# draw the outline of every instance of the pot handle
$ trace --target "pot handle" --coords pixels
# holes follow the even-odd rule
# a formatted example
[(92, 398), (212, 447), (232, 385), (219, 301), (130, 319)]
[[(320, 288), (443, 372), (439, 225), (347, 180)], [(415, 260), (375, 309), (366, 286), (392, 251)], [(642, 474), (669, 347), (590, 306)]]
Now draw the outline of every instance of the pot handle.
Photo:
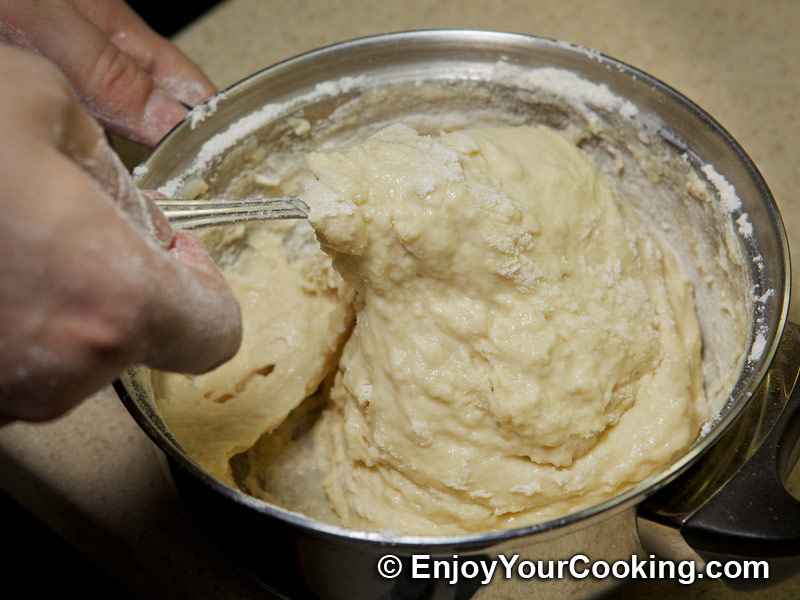
[(787, 322), (777, 351), (768, 372), (736, 421), (701, 459), (673, 481), (640, 504), (637, 511), (637, 531), (644, 550), (674, 561), (734, 561), (765, 560), (769, 565), (769, 578), (722, 578), (725, 584), (732, 589), (752, 589), (765, 588), (800, 572), (800, 502), (787, 492), (785, 483), (800, 455), (800, 325)]
[[(800, 573), (800, 501), (786, 491), (785, 483), (800, 455), (800, 385), (795, 385), (782, 412), (770, 433), (756, 452), (724, 486), (684, 521), (681, 531), (684, 540), (707, 562), (713, 560), (721, 561), (762, 559), (770, 563), (769, 581), (760, 580), (763, 587)], [(725, 580), (729, 586), (752, 589), (758, 580)]]

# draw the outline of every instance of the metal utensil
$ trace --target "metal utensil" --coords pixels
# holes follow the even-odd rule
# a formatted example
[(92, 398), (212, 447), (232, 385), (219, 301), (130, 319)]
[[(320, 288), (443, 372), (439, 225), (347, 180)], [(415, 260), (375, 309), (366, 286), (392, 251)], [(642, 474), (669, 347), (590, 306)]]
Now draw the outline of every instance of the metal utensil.
[(276, 198), (212, 199), (194, 199), (155, 198), (154, 201), (164, 213), (173, 227), (180, 229), (193, 229), (218, 225), (261, 220), (288, 219), (304, 218), (308, 216), (309, 207), (296, 196)]

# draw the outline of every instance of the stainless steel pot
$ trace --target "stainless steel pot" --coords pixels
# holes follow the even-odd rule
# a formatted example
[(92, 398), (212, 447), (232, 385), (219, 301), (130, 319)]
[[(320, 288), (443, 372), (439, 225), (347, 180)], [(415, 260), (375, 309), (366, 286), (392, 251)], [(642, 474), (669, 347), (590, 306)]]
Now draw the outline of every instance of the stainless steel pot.
[[(610, 562), (652, 552), (663, 558), (698, 560), (768, 557), (772, 567), (772, 579), (800, 570), (800, 505), (782, 486), (797, 458), (800, 421), (800, 392), (792, 392), (800, 360), (800, 328), (786, 321), (789, 299), (789, 253), (781, 218), (766, 184), (742, 148), (710, 116), (674, 90), (646, 74), (618, 61), (566, 44), (516, 34), (470, 31), (430, 31), (382, 35), (327, 47), (275, 65), (230, 88), (168, 135), (136, 173), (139, 186), (157, 189), (187, 172), (210, 177), (203, 169), (226, 170), (225, 160), (210, 160), (201, 168), (196, 160), (213, 137), (222, 157), (270, 139), (278, 146), (282, 143), (274, 124), (293, 114), (320, 121), (371, 87), (432, 80), (468, 85), (490, 83), (499, 62), (523, 68), (557, 67), (602, 84), (656, 118), (661, 136), (674, 154), (699, 164), (708, 163), (735, 187), (752, 226), (752, 235), (738, 239), (746, 259), (762, 258), (758, 269), (751, 264), (747, 276), (754, 287), (773, 291), (768, 300), (754, 308), (751, 342), (761, 355), (746, 364), (718, 416), (703, 437), (682, 456), (648, 479), (607, 501), (565, 517), (514, 530), (453, 537), (386, 536), (332, 526), (254, 499), (217, 481), (197, 466), (172, 436), (154, 408), (148, 369), (140, 366), (129, 368), (114, 385), (130, 412), (167, 457), (172, 477), (190, 512), (266, 587), (285, 598), (479, 598), (588, 597), (600, 595), (620, 582), (612, 578), (505, 579), (497, 574), (487, 586), (466, 578), (453, 585), (443, 580), (412, 579), (407, 571), (413, 554), (436, 555), (453, 563), (490, 560), (500, 554), (534, 560), (567, 559), (577, 554)], [(377, 573), (378, 559), (387, 554), (397, 555), (406, 569), (397, 578), (384, 578)], [(247, 115), (255, 135), (245, 135), (230, 126)], [(366, 110), (358, 116), (366, 125), (381, 118)], [(420, 110), (412, 97), (399, 111)], [(512, 109), (523, 115), (531, 107), (523, 104)]]

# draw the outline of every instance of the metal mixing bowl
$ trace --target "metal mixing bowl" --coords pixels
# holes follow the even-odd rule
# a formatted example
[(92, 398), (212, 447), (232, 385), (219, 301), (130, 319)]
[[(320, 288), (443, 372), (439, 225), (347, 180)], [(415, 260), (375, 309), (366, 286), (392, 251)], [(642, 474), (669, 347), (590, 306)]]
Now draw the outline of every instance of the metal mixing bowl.
[[(384, 579), (377, 573), (378, 560), (387, 553), (399, 556), (406, 568), (412, 554), (439, 555), (451, 561), (487, 561), (499, 554), (531, 559), (568, 559), (576, 554), (612, 561), (651, 551), (674, 560), (769, 556), (775, 568), (797, 569), (800, 544), (800, 508), (781, 486), (797, 456), (798, 393), (791, 397), (798, 366), (800, 339), (796, 326), (786, 323), (790, 287), (788, 246), (779, 213), (764, 180), (741, 147), (709, 115), (670, 87), (624, 63), (566, 44), (522, 35), (474, 31), (428, 31), (382, 35), (334, 45), (282, 62), (236, 84), (170, 133), (135, 173), (141, 188), (159, 188), (193, 176), (235, 178), (231, 170), (248, 166), (241, 147), (285, 149), (280, 132), (287, 117), (300, 114), (314, 126), (367, 91), (427, 81), (446, 82), (457, 106), (461, 88), (493, 90), (464, 100), (463, 110), (477, 114), (510, 88), (506, 79), (501, 87), (490, 87), (502, 63), (522, 70), (543, 67), (566, 69), (591, 82), (600, 83), (652, 117), (652, 134), (663, 139), (666, 159), (695, 165), (709, 164), (735, 188), (752, 225), (752, 235), (745, 236), (729, 223), (746, 265), (739, 287), (740, 294), (773, 290), (762, 304), (752, 304), (745, 355), (757, 346), (760, 353), (733, 374), (724, 404), (701, 438), (687, 452), (649, 478), (602, 503), (558, 519), (514, 530), (450, 537), (390, 536), (332, 526), (266, 503), (228, 487), (208, 475), (184, 452), (154, 409), (149, 369), (139, 366), (128, 369), (114, 386), (133, 416), (166, 455), (175, 484), (190, 511), (265, 586), (284, 598), (473, 598), (593, 597), (620, 583), (613, 578), (511, 579), (496, 576), (487, 586), (470, 579), (451, 585), (444, 581), (411, 579), (407, 568), (398, 578)], [(515, 119), (558, 123), (563, 116), (539, 103), (510, 101)], [(775, 502), (781, 516), (780, 528), (758, 518), (771, 507), (748, 508), (745, 498), (758, 493), (761, 502)], [(411, 94), (406, 102), (398, 102), (392, 112), (419, 113), (425, 105)], [(365, 110), (357, 115), (362, 125), (378, 124), (393, 115)], [(213, 138), (221, 157), (199, 164)], [(246, 135), (230, 126), (236, 122), (252, 124)], [(737, 514), (733, 529), (721, 515)], [(706, 326), (703, 343), (710, 345), (711, 330)]]

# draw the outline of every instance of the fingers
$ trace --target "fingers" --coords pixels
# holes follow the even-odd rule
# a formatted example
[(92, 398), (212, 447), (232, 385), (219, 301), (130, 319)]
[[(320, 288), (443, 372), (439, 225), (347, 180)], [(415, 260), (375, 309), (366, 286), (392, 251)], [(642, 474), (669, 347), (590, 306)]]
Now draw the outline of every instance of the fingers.
[(99, 128), (92, 126), (90, 118), (75, 101), (65, 120), (62, 146), (70, 147), (70, 157), (88, 176), (108, 200), (117, 207), (123, 220), (137, 231), (145, 243), (138, 251), (130, 252), (148, 254), (150, 286), (146, 289), (153, 291), (142, 328), (145, 332), (145, 351), (137, 360), (162, 369), (190, 372), (204, 372), (236, 353), (241, 335), (239, 308), (227, 284), (199, 238), (186, 232), (174, 233), (168, 222), (152, 200), (161, 194), (151, 190), (145, 193), (139, 191), (116, 154), (107, 143), (104, 136), (92, 134)]
[(63, 123), (59, 137), (54, 142), (60, 150), (79, 165), (144, 237), (153, 240), (163, 248), (169, 247), (173, 237), (173, 231), (166, 218), (150, 198), (142, 194), (135, 185), (126, 168), (117, 154), (109, 145), (105, 136), (94, 120), (80, 105), (77, 101), (72, 101), (64, 112)]
[(173, 46), (152, 31), (120, 0), (47, 0), (39, 3), (26, 0), (1, 0), (0, 5), (0, 38), (34, 51), (48, 58), (62, 71), (76, 94), (105, 128), (134, 141), (153, 146), (188, 113), (182, 102), (195, 104), (209, 97), (214, 91), (213, 85), (190, 61)]
[[(153, 342), (153, 350), (145, 361), (149, 365), (166, 370), (197, 373), (209, 370), (234, 354), (238, 348), (241, 337), (241, 317), (238, 305), (229, 287), (202, 242), (195, 234), (185, 231), (171, 232), (171, 240), (167, 248), (170, 256), (189, 272), (192, 279), (201, 283), (201, 289), (194, 290), (182, 283), (185, 273), (168, 274), (165, 280), (179, 285), (179, 289), (166, 295), (181, 309), (178, 314), (169, 309), (157, 312), (164, 315), (158, 319)], [(143, 190), (141, 194), (169, 227), (165, 218), (153, 200), (166, 197), (155, 190)], [(207, 339), (204, 332), (209, 323), (216, 324), (223, 333), (212, 340)], [(176, 329), (187, 329), (194, 332), (191, 338), (176, 337), (174, 333)], [(212, 351), (206, 357), (200, 353), (203, 348)], [(179, 301), (175, 294), (183, 294), (185, 299)], [(172, 350), (171, 345), (177, 342), (181, 346)], [(212, 295), (211, 303), (203, 296)]]
[(117, 46), (131, 56), (139, 66), (149, 73), (158, 86), (180, 101), (191, 106), (196, 106), (211, 97), (216, 91), (215, 86), (197, 66), (177, 48), (155, 32), (126, 4), (121, 0), (72, 0), (73, 5), (93, 23), (99, 27)]
[(190, 232), (177, 232), (169, 250), (170, 260), (159, 265), (153, 272), (161, 288), (148, 315), (150, 344), (149, 350), (142, 362), (160, 369), (179, 372), (202, 373), (217, 366), (235, 354), (241, 339), (241, 317), (238, 305), (229, 287), (208, 254), (201, 240)]
[[(3, 281), (0, 322), (7, 343), (0, 348), (0, 416), (38, 420), (56, 417), (115, 377), (129, 363), (144, 363), (158, 368), (188, 372), (203, 372), (232, 356), (238, 347), (241, 331), (239, 308), (230, 290), (196, 236), (178, 234), (168, 250), (147, 242), (124, 215), (80, 168), (57, 151), (37, 142), (24, 153), (37, 156), (37, 167), (48, 173), (48, 178), (31, 179), (23, 191), (4, 205), (5, 212), (0, 220), (0, 275)], [(26, 168), (24, 159), (4, 164), (0, 176)]]
[(143, 194), (136, 188), (116, 155), (101, 138), (88, 160), (78, 161), (93, 181), (104, 193), (105, 198), (119, 208), (122, 221), (137, 231), (141, 237), (135, 237), (136, 247), (127, 250), (134, 256), (143, 256), (148, 268), (145, 275), (148, 283), (141, 289), (149, 294), (140, 329), (142, 351), (135, 360), (165, 370), (199, 373), (209, 370), (232, 356), (238, 348), (241, 336), (241, 319), (238, 305), (229, 287), (198, 237), (187, 232), (174, 232), (162, 213), (153, 202), (154, 192)]
[(226, 283), (196, 236), (174, 234), (158, 208), (138, 191), (97, 125), (66, 87), (60, 75), (42, 59), (22, 51), (0, 46), (0, 78), (16, 85), (0, 87), (0, 216), (0, 391), (0, 421), (11, 418), (38, 420), (56, 417), (115, 377), (127, 365), (138, 361), (165, 369), (193, 372), (206, 371), (234, 354), (242, 332), (238, 305)]

